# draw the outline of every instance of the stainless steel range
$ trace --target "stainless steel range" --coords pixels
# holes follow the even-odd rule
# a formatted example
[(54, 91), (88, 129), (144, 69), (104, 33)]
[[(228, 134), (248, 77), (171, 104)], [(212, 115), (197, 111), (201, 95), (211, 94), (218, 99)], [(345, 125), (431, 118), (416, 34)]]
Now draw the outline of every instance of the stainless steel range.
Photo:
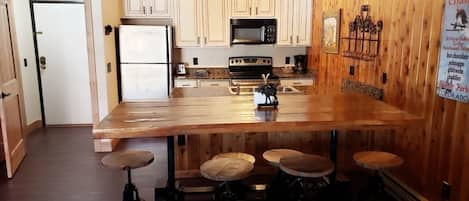
[(279, 84), (279, 77), (273, 74), (273, 61), (272, 57), (262, 57), (250, 56), (248, 57), (233, 57), (229, 58), (229, 69), (232, 85), (236, 86), (240, 85), (244, 86), (247, 85), (259, 85), (263, 83), (262, 75), (265, 74), (265, 75), (270, 74), (268, 81)]
[(260, 85), (264, 83), (262, 76), (263, 74), (265, 75), (269, 74), (269, 82), (273, 83), (279, 87), (279, 93), (297, 93), (301, 92), (292, 87), (284, 87), (280, 86), (280, 78), (273, 73), (273, 61), (272, 57), (247, 56), (245, 57), (233, 57), (229, 58), (229, 62), (230, 84), (230, 93), (237, 95), (249, 95), (253, 94)]

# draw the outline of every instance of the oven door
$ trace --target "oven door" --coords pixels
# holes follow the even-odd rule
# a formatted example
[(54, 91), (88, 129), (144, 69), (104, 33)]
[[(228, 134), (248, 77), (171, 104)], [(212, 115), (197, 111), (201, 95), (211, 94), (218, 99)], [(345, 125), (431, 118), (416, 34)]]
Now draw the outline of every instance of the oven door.
[(273, 44), (277, 41), (274, 40), (275, 35), (270, 32), (274, 32), (275, 26), (275, 20), (265, 20), (243, 19), (231, 19), (231, 44)]

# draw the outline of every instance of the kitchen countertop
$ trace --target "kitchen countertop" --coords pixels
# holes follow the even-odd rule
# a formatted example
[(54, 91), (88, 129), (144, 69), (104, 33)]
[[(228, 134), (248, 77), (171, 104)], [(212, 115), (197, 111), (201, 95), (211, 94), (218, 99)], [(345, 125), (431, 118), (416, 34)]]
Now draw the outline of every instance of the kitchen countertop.
[(103, 120), (93, 129), (93, 136), (97, 139), (130, 138), (175, 136), (183, 133), (189, 135), (217, 133), (262, 132), (287, 132), (314, 131), (336, 129), (347, 129), (354, 130), (380, 128), (402, 127), (419, 124), (422, 118), (408, 113), (385, 103), (363, 95), (347, 93), (339, 93), (327, 95), (279, 95), (280, 104), (278, 110), (270, 112), (271, 116), (266, 118), (266, 113), (255, 109), (252, 97), (246, 96), (198, 97), (188, 97), (163, 99), (159, 101), (149, 102), (121, 103)]
[[(188, 74), (189, 75), (179, 76), (175, 76), (175, 79), (215, 79), (213, 80), (222, 79), (230, 79), (230, 76), (228, 71), (227, 68), (190, 68), (187, 70)], [(314, 71), (309, 72), (304, 74), (296, 73), (287, 73), (283, 71), (281, 67), (275, 67), (274, 70), (274, 74), (278, 76), (282, 79), (315, 79), (316, 75), (316, 72)], [(205, 70), (209, 71), (208, 76), (196, 76), (195, 73), (196, 70)]]

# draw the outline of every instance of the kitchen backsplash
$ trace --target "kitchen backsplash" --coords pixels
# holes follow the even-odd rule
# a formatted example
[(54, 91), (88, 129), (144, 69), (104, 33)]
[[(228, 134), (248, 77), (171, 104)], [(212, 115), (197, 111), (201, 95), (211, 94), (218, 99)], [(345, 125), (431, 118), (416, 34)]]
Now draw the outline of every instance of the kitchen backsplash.
[[(187, 63), (191, 67), (219, 67), (228, 66), (228, 58), (236, 56), (269, 56), (273, 57), (274, 61), (274, 66), (277, 67), (285, 66), (285, 57), (290, 57), (290, 64), (294, 64), (294, 60), (293, 56), (296, 55), (306, 54), (306, 47), (276, 47), (270, 46), (256, 45), (254, 46), (236, 46), (229, 48), (191, 48), (175, 49), (175, 58), (176, 62)], [(198, 58), (199, 65), (193, 65), (193, 60), (194, 56)]]

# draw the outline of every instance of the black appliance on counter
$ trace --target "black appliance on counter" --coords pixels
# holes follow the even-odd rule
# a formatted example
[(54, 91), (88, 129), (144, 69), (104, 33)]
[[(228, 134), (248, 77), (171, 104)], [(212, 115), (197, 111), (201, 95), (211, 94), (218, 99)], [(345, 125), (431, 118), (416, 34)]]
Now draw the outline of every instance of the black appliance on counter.
[(299, 73), (307, 73), (307, 55), (295, 55), (294, 58), (295, 61), (294, 72)]
[(269, 81), (275, 83), (279, 82), (279, 77), (273, 74), (273, 61), (272, 57), (247, 56), (245, 57), (229, 57), (229, 71), (231, 79), (232, 85), (258, 85), (263, 83), (262, 74), (270, 74)]
[(231, 27), (231, 45), (242, 44), (275, 44), (277, 40), (277, 23), (276, 19), (231, 19), (230, 23)]

